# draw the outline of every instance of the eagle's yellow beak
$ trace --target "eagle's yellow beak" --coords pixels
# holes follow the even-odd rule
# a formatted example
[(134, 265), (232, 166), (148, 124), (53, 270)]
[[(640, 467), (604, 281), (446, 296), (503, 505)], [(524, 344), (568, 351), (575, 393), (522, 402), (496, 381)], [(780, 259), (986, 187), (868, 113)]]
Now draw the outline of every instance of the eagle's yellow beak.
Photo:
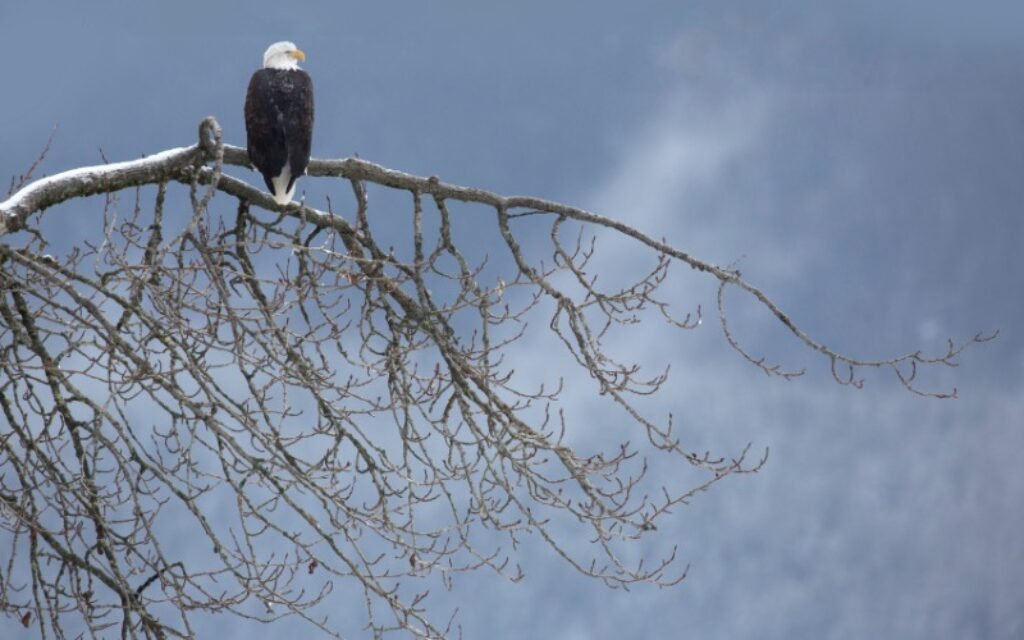
[(293, 50), (295, 51), (291, 51), (287, 54), (299, 61), (304, 61), (306, 57), (304, 52), (298, 49)]

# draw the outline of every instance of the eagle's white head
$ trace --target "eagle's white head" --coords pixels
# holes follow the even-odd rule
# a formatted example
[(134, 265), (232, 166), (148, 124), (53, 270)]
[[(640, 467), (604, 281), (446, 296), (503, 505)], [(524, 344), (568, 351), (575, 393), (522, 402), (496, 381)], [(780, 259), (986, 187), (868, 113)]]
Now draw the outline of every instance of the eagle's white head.
[(299, 69), (298, 62), (306, 60), (304, 52), (298, 49), (294, 43), (287, 41), (282, 41), (272, 44), (266, 51), (263, 58), (263, 67), (273, 69)]

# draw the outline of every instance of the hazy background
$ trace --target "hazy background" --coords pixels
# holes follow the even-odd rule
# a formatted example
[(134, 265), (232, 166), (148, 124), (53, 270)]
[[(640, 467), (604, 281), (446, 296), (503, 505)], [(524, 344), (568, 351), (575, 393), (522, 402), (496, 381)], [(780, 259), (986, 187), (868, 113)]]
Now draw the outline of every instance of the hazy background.
[[(733, 455), (747, 442), (773, 453), (760, 475), (727, 481), (664, 521), (654, 545), (678, 544), (690, 576), (678, 587), (614, 592), (581, 577), (540, 545), (527, 545), (519, 559), (528, 578), (516, 586), (484, 573), (459, 579), (452, 594), (436, 593), (435, 621), (444, 619), (456, 605), (466, 638), (1022, 638), (1024, 632), (1024, 223), (1024, 6), (1018, 2), (696, 2), (396, 2), (47, 3), (4, 0), (0, 7), (0, 46), (5, 64), (0, 116), (0, 180), (23, 172), (57, 126), (44, 173), (141, 155), (193, 143), (200, 118), (216, 115), (230, 143), (244, 145), (241, 100), (268, 43), (289, 38), (306, 51), (318, 98), (314, 156), (359, 156), (401, 170), (507, 193), (531, 194), (575, 204), (624, 220), (705, 260), (738, 266), (813, 335), (841, 351), (869, 358), (941, 346), (998, 327), (1000, 339), (966, 353), (960, 367), (927, 378), (937, 388), (959, 387), (960, 400), (939, 402), (910, 395), (889, 375), (869, 376), (864, 391), (836, 387), (823, 363), (807, 358), (765, 316), (738, 302), (733, 316), (747, 342), (810, 371), (791, 383), (764, 377), (727, 348), (715, 322), (685, 335), (655, 327), (628, 348), (674, 364), (672, 386), (658, 401), (674, 412), (692, 447)], [(600, 434), (637, 440), (605, 415), (579, 406), (574, 438)], [(92, 200), (47, 211), (75, 226), (93, 226), (101, 208)], [(712, 307), (714, 293), (697, 279), (680, 305)], [(303, 637), (312, 630), (296, 620), (271, 627), (263, 637)], [(361, 615), (362, 603), (331, 602), (334, 618)], [(307, 178), (300, 184), (314, 204), (330, 187)], [(29, 637), (14, 620), (1, 619), (0, 636)], [(236, 619), (215, 620), (219, 635), (230, 638)]]

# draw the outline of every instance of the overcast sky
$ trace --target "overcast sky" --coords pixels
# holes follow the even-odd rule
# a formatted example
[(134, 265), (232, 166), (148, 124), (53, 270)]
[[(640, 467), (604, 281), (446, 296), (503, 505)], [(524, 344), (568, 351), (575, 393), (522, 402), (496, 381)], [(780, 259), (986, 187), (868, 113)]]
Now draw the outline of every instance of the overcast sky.
[[(215, 114), (231, 144), (245, 145), (241, 110), (245, 86), (269, 43), (290, 38), (304, 50), (317, 93), (315, 157), (359, 156), (400, 170), (507, 193), (531, 194), (574, 204), (626, 221), (707, 261), (738, 266), (814, 336), (843, 352), (868, 358), (942, 347), (945, 340), (999, 328), (999, 339), (965, 353), (959, 367), (928, 378), (938, 387), (958, 387), (959, 400), (927, 400), (906, 393), (890, 375), (869, 375), (863, 390), (836, 387), (825, 364), (804, 355), (761, 313), (737, 301), (736, 322), (749, 342), (810, 371), (795, 381), (768, 379), (729, 350), (714, 322), (685, 335), (653, 327), (627, 347), (674, 368), (671, 388), (654, 406), (674, 412), (694, 447), (730, 455), (749, 442), (772, 453), (762, 473), (724, 482), (665, 520), (654, 547), (677, 544), (691, 572), (677, 588), (611, 591), (576, 574), (541, 545), (527, 545), (519, 559), (528, 578), (515, 586), (488, 574), (462, 577), (451, 595), (439, 594), (434, 620), (444, 619), (456, 604), (466, 638), (1024, 638), (1024, 228), (1024, 4), (1017, 2), (501, 2), (291, 2), (53, 3), (5, 1), (0, 6), (0, 46), (6, 63), (0, 113), (0, 179), (21, 173), (57, 127), (44, 172), (128, 158), (193, 143), (200, 118)], [(638, 438), (601, 413), (579, 403), (572, 437)], [(714, 307), (713, 287), (688, 275), (680, 305)], [(89, 226), (99, 209), (75, 203), (45, 213)], [(311, 631), (299, 621), (281, 623), (263, 637), (299, 638)], [(335, 187), (307, 178), (299, 185), (313, 202)], [(0, 620), (0, 636), (23, 637), (15, 622)], [(539, 362), (527, 343), (519, 357)], [(331, 604), (358, 613), (360, 602)]]

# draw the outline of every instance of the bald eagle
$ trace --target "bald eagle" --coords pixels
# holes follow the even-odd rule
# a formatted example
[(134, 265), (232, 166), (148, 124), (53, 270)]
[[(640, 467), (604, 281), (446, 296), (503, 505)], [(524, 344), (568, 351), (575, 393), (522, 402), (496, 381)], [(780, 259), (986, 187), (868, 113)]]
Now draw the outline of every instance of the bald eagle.
[(308, 74), (297, 65), (306, 55), (291, 42), (282, 41), (271, 45), (264, 54), (263, 67), (253, 74), (249, 84), (244, 107), (247, 136), (247, 150), (250, 161), (263, 175), (267, 188), (278, 203), (287, 204), (292, 201), (296, 180), (305, 173), (310, 157), (314, 112), (312, 82)]

